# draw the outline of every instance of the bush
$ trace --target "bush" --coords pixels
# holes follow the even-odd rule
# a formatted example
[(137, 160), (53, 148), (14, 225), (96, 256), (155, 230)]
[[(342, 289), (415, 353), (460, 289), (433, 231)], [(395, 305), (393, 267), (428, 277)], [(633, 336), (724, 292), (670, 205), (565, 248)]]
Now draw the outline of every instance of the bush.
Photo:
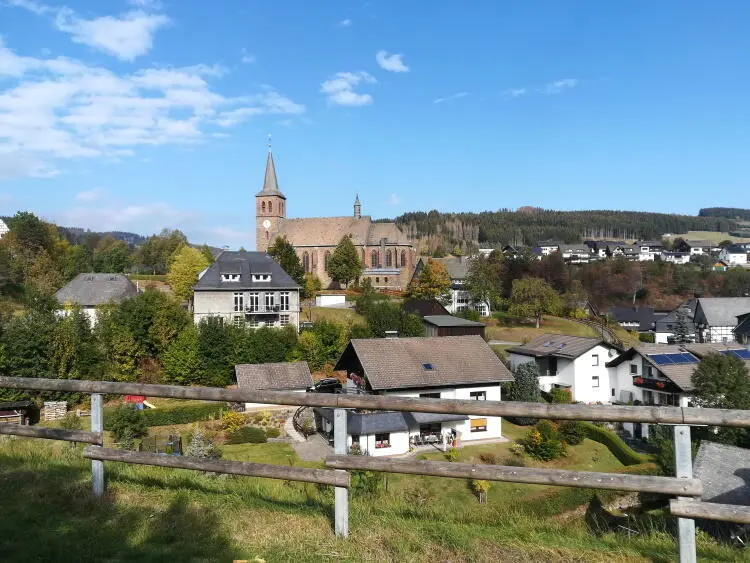
[(110, 427), (109, 429), (112, 433), (115, 441), (122, 449), (134, 449), (137, 440), (147, 434), (147, 425), (143, 415), (143, 411), (136, 410), (132, 405), (123, 404), (114, 411), (110, 418)]
[(496, 465), (498, 464), (498, 458), (495, 454), (488, 452), (484, 452), (479, 454), (479, 459), (483, 464)]
[(648, 457), (640, 454), (631, 449), (621, 438), (614, 433), (604, 428), (595, 425), (589, 422), (579, 422), (584, 430), (587, 438), (596, 441), (605, 445), (618, 460), (626, 466), (640, 464), (648, 461)]
[(476, 495), (480, 503), (484, 504), (487, 500), (487, 494), (491, 487), (491, 482), (484, 480), (479, 480), (473, 479), (470, 484), (473, 491)]
[(549, 393), (552, 403), (561, 404), (570, 404), (572, 401), (572, 397), (571, 393), (569, 389), (557, 388), (552, 388)]
[(654, 343), (655, 341), (655, 335), (651, 333), (638, 333), (638, 338), (640, 342), (649, 343)]
[(266, 434), (268, 438), (278, 438), (280, 435), (280, 429), (276, 428), (270, 428), (266, 430)]
[(64, 429), (71, 430), (81, 430), (83, 426), (80, 417), (74, 412), (68, 412), (61, 420), (60, 426)]
[(459, 450), (456, 448), (450, 448), (446, 454), (445, 455), (446, 459), (450, 462), (454, 462), (458, 461), (459, 455)]
[(578, 445), (582, 443), (586, 435), (586, 431), (582, 425), (577, 421), (564, 421), (558, 427), (558, 432), (561, 439), (569, 445)]
[(185, 456), (193, 457), (203, 459), (217, 459), (221, 457), (221, 453), (212, 440), (207, 436), (202, 428), (198, 427), (194, 431), (191, 437), (188, 445), (184, 453)]
[(509, 456), (503, 460), (502, 465), (507, 466), (522, 467), (526, 467), (526, 462), (523, 457), (515, 456)]
[(385, 481), (385, 473), (374, 471), (351, 471), (351, 491), (356, 494), (373, 495), (377, 494), (381, 489)]
[[(534, 362), (527, 362), (517, 366), (514, 372), (515, 379), (510, 386), (509, 400), (513, 401), (530, 402), (540, 402), (542, 399), (538, 379), (539, 376), (537, 367)], [(538, 419), (522, 417), (507, 417), (515, 424), (524, 426), (535, 424)]]
[(546, 420), (542, 420), (534, 428), (530, 430), (522, 442), (526, 452), (529, 456), (542, 461), (550, 461), (563, 456), (566, 452), (566, 446), (559, 436), (557, 430), (553, 424)]
[(230, 434), (231, 434), (243, 427), (246, 422), (246, 417), (240, 413), (232, 411), (227, 411), (222, 414), (221, 422), (223, 430)]
[[(149, 409), (141, 411), (146, 426), (161, 426), (181, 424), (185, 424), (218, 418), (223, 411), (226, 410), (226, 405), (222, 403), (205, 403), (207, 404), (181, 406), (168, 409)], [(105, 408), (105, 430), (112, 430), (111, 425), (111, 418), (116, 409)]]
[(249, 426), (244, 426), (239, 428), (230, 434), (227, 440), (227, 444), (261, 443), (267, 442), (267, 435), (261, 428)]

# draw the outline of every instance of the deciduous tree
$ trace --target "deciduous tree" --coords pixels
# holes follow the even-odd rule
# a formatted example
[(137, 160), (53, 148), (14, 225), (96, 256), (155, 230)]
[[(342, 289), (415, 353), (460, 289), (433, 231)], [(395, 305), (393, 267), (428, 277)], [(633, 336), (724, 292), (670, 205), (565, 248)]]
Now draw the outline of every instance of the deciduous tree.
[(524, 278), (514, 281), (510, 301), (510, 313), (517, 316), (534, 318), (538, 329), (544, 314), (559, 315), (562, 310), (562, 301), (559, 294), (543, 280), (538, 278)]
[(341, 240), (328, 261), (327, 272), (333, 281), (346, 285), (353, 281), (358, 280), (362, 272), (362, 266), (359, 255), (353, 243), (350, 235), (345, 235)]
[(450, 302), (451, 279), (444, 265), (436, 260), (429, 258), (419, 275), (410, 283), (407, 292), (409, 297), (427, 299), (435, 299), (444, 304)]
[(184, 301), (190, 299), (193, 293), (193, 286), (197, 283), (199, 273), (210, 265), (209, 261), (199, 250), (185, 245), (176, 254), (169, 268), (167, 279), (175, 295), (179, 300)]

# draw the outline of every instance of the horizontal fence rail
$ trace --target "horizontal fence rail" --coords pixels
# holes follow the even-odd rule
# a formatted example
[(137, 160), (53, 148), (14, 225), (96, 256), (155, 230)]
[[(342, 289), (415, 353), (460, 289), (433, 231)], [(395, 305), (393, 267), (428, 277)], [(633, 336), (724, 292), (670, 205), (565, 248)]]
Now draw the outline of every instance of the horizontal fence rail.
[(49, 439), (72, 442), (76, 442), (101, 445), (102, 443), (102, 435), (97, 432), (93, 432), (78, 430), (70, 430), (37, 426), (25, 426), (7, 423), (0, 423), (0, 434)]
[(535, 468), (432, 461), (406, 461), (364, 456), (328, 456), (325, 465), (333, 469), (364, 470), (455, 478), (459, 478), (574, 487), (656, 493), (684, 496), (702, 496), (702, 486), (698, 479), (680, 479), (669, 477), (620, 474)]
[(88, 459), (121, 462), (132, 464), (155, 466), (228, 474), (307, 482), (348, 488), (350, 483), (350, 474), (328, 470), (224, 460), (205, 460), (187, 457), (177, 457), (160, 454), (103, 448), (98, 446), (87, 446), (83, 451), (83, 456)]
[(670, 507), (671, 513), (675, 516), (685, 518), (715, 520), (724, 521), (741, 524), (750, 524), (750, 507), (715, 503), (696, 500), (689, 500), (677, 499), (670, 501)]
[(733, 427), (750, 427), (750, 411), (676, 407), (556, 404), (446, 399), (434, 399), (371, 395), (357, 395), (289, 392), (285, 391), (255, 391), (202, 387), (193, 387), (98, 381), (21, 378), (1, 376), (0, 388), (29, 389), (41, 391), (74, 392), (148, 396), (215, 401), (362, 409), (504, 417), (512, 416), (545, 419), (654, 423), (688, 425), (709, 425)]

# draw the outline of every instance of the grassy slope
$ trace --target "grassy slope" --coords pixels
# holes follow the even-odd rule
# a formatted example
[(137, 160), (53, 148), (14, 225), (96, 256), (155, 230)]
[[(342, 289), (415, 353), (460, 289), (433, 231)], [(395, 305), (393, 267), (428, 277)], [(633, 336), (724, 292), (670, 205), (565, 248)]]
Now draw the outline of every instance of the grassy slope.
[[(494, 483), (486, 505), (478, 505), (464, 480), (390, 475), (387, 492), (376, 498), (352, 496), (350, 519), (351, 540), (337, 540), (331, 532), (332, 490), (323, 487), (266, 480), (204, 476), (186, 471), (107, 463), (108, 494), (103, 503), (90, 500), (88, 463), (66, 444), (18, 439), (0, 445), (0, 482), (5, 510), (0, 511), (0, 550), (7, 561), (224, 561), (260, 557), (267, 561), (321, 561), (333, 558), (354, 561), (617, 561), (676, 560), (676, 544), (665, 531), (630, 538), (614, 534), (592, 535), (580, 518), (563, 522), (551, 515), (589, 498), (593, 492), (505, 483)], [(225, 446), (227, 457), (287, 464), (294, 456), (286, 444)], [(614, 469), (618, 463), (599, 444), (588, 442), (573, 449), (570, 457), (556, 463), (560, 466), (579, 465), (588, 469)], [(735, 561), (738, 553), (699, 537), (700, 560)], [(463, 448), (461, 455), (466, 459), (487, 448), (500, 455), (507, 444)], [(524, 431), (506, 424), (507, 433), (518, 436)]]
[(487, 337), (492, 340), (496, 340), (526, 342), (541, 335), (546, 333), (565, 334), (576, 336), (592, 337), (597, 336), (596, 332), (588, 326), (566, 319), (557, 317), (545, 317), (542, 322), (538, 330), (532, 325), (525, 324), (520, 326), (488, 326), (486, 330)]
[(687, 240), (708, 240), (717, 243), (721, 242), (725, 240), (730, 240), (734, 242), (746, 242), (750, 241), (750, 238), (736, 237), (730, 236), (728, 232), (706, 231), (688, 231), (687, 233), (681, 234), (676, 234), (672, 237), (675, 238), (680, 237)]
[[(312, 307), (312, 321), (326, 320), (343, 324), (366, 324), (364, 318), (352, 309), (344, 308), (334, 308)], [(301, 315), (301, 321), (308, 321), (306, 308)]]

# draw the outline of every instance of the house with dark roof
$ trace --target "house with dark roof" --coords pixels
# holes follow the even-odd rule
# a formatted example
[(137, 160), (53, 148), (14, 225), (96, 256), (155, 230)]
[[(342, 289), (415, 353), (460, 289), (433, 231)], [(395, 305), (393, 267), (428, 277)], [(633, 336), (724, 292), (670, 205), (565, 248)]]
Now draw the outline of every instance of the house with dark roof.
[(194, 288), (193, 307), (194, 320), (196, 324), (205, 318), (215, 316), (221, 317), (239, 327), (281, 327), (289, 325), (299, 328), (300, 287), (281, 267), (277, 262), (263, 252), (226, 251), (219, 255), (215, 262), (202, 272)]
[[(333, 369), (347, 371), (347, 392), (441, 399), (501, 400), (501, 383), (513, 381), (513, 375), (480, 336), (450, 336), (442, 337), (367, 339), (352, 339)], [(455, 443), (501, 437), (501, 419), (496, 417), (385, 412), (373, 413), (355, 410), (348, 413), (349, 444), (371, 455), (396, 455), (407, 453), (412, 446), (424, 443)], [(332, 432), (333, 415), (331, 409), (315, 409), (317, 426), (324, 434)]]
[(733, 330), (734, 335), (737, 342), (747, 346), (750, 342), (750, 312), (738, 316), (738, 324)]
[(737, 266), (746, 266), (748, 263), (748, 252), (744, 246), (736, 245), (731, 245), (721, 250), (721, 251), (718, 257), (730, 267)]
[(590, 338), (556, 334), (545, 334), (525, 344), (508, 349), (509, 362), (514, 369), (521, 364), (531, 362), (536, 365), (539, 375), (539, 384), (541, 389), (548, 392), (554, 388), (563, 388), (569, 390), (574, 401), (588, 403), (609, 403), (614, 397), (605, 363), (618, 353), (618, 349), (599, 338)]
[(733, 342), (735, 337), (734, 330), (738, 323), (738, 316), (750, 312), (750, 297), (723, 297), (719, 298), (698, 298), (695, 313), (693, 320), (696, 326), (698, 339), (699, 342)]
[(660, 344), (664, 344), (673, 343), (675, 329), (679, 322), (684, 321), (691, 340), (696, 340), (696, 329), (693, 320), (697, 303), (697, 299), (693, 298), (684, 302), (676, 309), (663, 316), (655, 319), (654, 324), (655, 343)]
[(424, 336), (437, 336), (439, 337), (452, 336), (477, 335), (483, 338), (485, 333), (485, 326), (483, 323), (449, 315), (425, 315), (423, 319), (425, 330)]
[(669, 314), (665, 311), (657, 311), (652, 307), (640, 307), (612, 306), (607, 314), (614, 319), (619, 325), (627, 330), (643, 333), (654, 333), (657, 321)]
[[(307, 362), (299, 362), (268, 363), (260, 364), (241, 364), (235, 365), (235, 371), (237, 386), (241, 390), (264, 391), (288, 391), (305, 392), (313, 386), (313, 379)], [(245, 409), (277, 406), (258, 403), (245, 403)]]
[(446, 308), (438, 301), (434, 299), (413, 298), (403, 302), (401, 307), (404, 312), (416, 315), (422, 318), (428, 315), (448, 315), (450, 314)]
[(581, 243), (579, 244), (561, 244), (559, 247), (559, 251), (563, 259), (566, 263), (577, 264), (589, 263), (590, 261), (598, 259), (598, 256), (592, 252), (586, 244)]
[(660, 240), (648, 240), (644, 241), (636, 241), (633, 245), (639, 248), (639, 261), (654, 261), (660, 259), (663, 251), (663, 242)]
[(55, 293), (56, 299), (61, 306), (60, 313), (64, 314), (73, 306), (79, 306), (89, 318), (94, 325), (97, 319), (97, 308), (107, 303), (118, 303), (136, 296), (138, 292), (137, 288), (124, 274), (110, 273), (84, 273), (78, 275)]
[(705, 240), (682, 240), (675, 245), (674, 250), (680, 252), (686, 252), (692, 255), (700, 255), (709, 254), (713, 251), (718, 249), (713, 241)]
[(429, 260), (431, 260), (444, 266), (451, 280), (451, 287), (450, 294), (447, 298), (446, 308), (451, 315), (466, 310), (473, 309), (479, 312), (483, 316), (488, 316), (490, 312), (489, 302), (475, 302), (472, 298), (466, 286), (466, 282), (472, 258), (461, 256), (449, 256), (444, 258), (431, 258), (421, 257), (417, 262), (412, 279), (417, 279)]

